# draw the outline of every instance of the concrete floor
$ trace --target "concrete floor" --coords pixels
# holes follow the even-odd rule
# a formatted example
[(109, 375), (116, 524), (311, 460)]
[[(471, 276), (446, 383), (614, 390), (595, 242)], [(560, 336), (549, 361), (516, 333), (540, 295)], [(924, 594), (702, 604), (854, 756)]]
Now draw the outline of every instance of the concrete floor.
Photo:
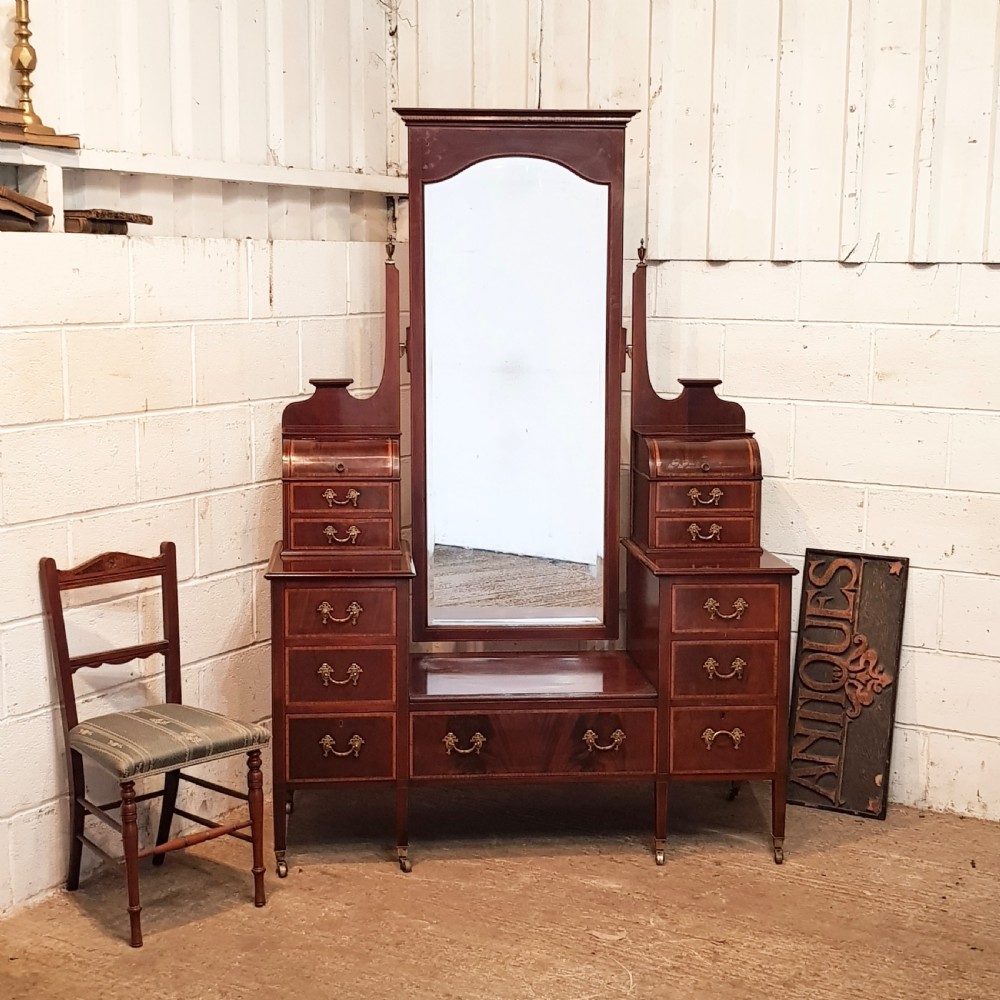
[(268, 852), (268, 907), (252, 907), (248, 846), (226, 839), (170, 856), (162, 869), (142, 868), (144, 949), (128, 948), (124, 893), (119, 873), (107, 870), (73, 894), (62, 892), (0, 924), (0, 998), (272, 998), (443, 998), (575, 1000), (632, 998), (957, 998), (988, 997), (1000, 994), (1000, 825), (892, 806), (886, 823), (790, 807), (785, 865), (773, 865), (767, 835), (768, 786), (750, 785), (733, 804), (724, 801), (724, 785), (674, 787), (667, 866), (654, 866), (647, 823), (652, 799), (646, 788), (580, 786), (417, 790), (412, 799), (412, 875), (402, 875), (391, 858), (391, 801), (382, 791), (300, 794), (290, 830), (290, 876), (278, 881)]

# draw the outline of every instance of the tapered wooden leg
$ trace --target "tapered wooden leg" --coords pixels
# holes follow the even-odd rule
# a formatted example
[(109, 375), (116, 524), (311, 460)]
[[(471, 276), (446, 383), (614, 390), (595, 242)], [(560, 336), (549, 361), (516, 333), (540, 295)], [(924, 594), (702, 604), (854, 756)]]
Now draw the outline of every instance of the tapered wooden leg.
[(69, 862), (66, 887), (70, 891), (75, 891), (79, 886), (83, 844), (80, 838), (84, 831), (85, 809), (77, 800), (84, 795), (84, 785), (82, 759), (74, 752), (70, 751), (70, 825)]
[[(169, 771), (165, 776), (164, 788), (158, 832), (156, 842), (157, 846), (165, 844), (168, 840), (176, 802), (178, 790), (180, 770)], [(153, 866), (163, 865), (166, 853), (153, 856)]]
[(264, 815), (263, 794), (263, 782), (261, 770), (261, 757), (260, 750), (256, 749), (248, 752), (248, 800), (251, 831), (253, 864), (252, 869), (254, 880), (254, 906), (264, 906), (266, 902), (264, 883), (263, 836)]
[(787, 775), (782, 775), (772, 781), (772, 840), (774, 860), (776, 864), (782, 864), (784, 859), (783, 847), (785, 832), (786, 805), (787, 787)]
[(396, 824), (397, 858), (400, 870), (408, 874), (412, 869), (412, 864), (408, 856), (408, 784), (406, 780), (399, 780), (396, 784)]
[(656, 780), (655, 785), (655, 839), (654, 844), (656, 865), (665, 865), (666, 828), (667, 824), (667, 796), (668, 784), (666, 780)]
[(141, 908), (139, 894), (138, 855), (138, 838), (136, 798), (134, 782), (126, 781), (121, 783), (121, 818), (128, 900), (128, 910), (130, 922), (131, 945), (136, 948), (143, 946), (140, 919)]

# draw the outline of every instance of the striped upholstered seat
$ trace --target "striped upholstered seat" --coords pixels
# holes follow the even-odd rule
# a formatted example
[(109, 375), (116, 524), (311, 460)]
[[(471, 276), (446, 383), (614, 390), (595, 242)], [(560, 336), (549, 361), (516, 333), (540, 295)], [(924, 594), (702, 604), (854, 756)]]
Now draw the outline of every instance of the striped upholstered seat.
[(248, 751), (268, 745), (270, 735), (267, 729), (257, 724), (240, 722), (203, 709), (181, 704), (160, 704), (143, 707), (136, 710), (99, 716), (80, 723), (69, 731), (69, 746), (123, 781), (141, 775), (151, 775)]

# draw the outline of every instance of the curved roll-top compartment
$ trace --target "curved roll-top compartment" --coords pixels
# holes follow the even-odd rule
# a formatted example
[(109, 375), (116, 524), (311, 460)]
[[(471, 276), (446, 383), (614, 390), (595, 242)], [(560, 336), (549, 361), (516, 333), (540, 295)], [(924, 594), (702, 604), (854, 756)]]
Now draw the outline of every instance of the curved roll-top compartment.
[(759, 448), (753, 437), (748, 434), (730, 438), (695, 439), (673, 436), (637, 435), (635, 441), (634, 469), (640, 474), (655, 480), (685, 480), (724, 479), (757, 480), (761, 479), (761, 464)]
[(285, 480), (308, 479), (342, 479), (348, 477), (358, 477), (366, 479), (398, 479), (400, 474), (400, 452), (398, 439), (382, 437), (341, 439), (286, 438), (283, 447), (283, 475)]

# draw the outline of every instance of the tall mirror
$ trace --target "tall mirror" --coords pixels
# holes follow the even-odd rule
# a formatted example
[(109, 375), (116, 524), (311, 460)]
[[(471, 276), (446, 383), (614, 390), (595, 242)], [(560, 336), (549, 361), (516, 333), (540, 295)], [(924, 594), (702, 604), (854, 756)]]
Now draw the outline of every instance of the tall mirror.
[(414, 638), (516, 638), (549, 633), (600, 638), (616, 633), (621, 252), (621, 178), (609, 175), (608, 135), (622, 137), (628, 112), (620, 116), (621, 133), (590, 127), (599, 113), (549, 113), (400, 111), (410, 128), (411, 292), (411, 364), (413, 385), (414, 555), (418, 570), (414, 601)]

